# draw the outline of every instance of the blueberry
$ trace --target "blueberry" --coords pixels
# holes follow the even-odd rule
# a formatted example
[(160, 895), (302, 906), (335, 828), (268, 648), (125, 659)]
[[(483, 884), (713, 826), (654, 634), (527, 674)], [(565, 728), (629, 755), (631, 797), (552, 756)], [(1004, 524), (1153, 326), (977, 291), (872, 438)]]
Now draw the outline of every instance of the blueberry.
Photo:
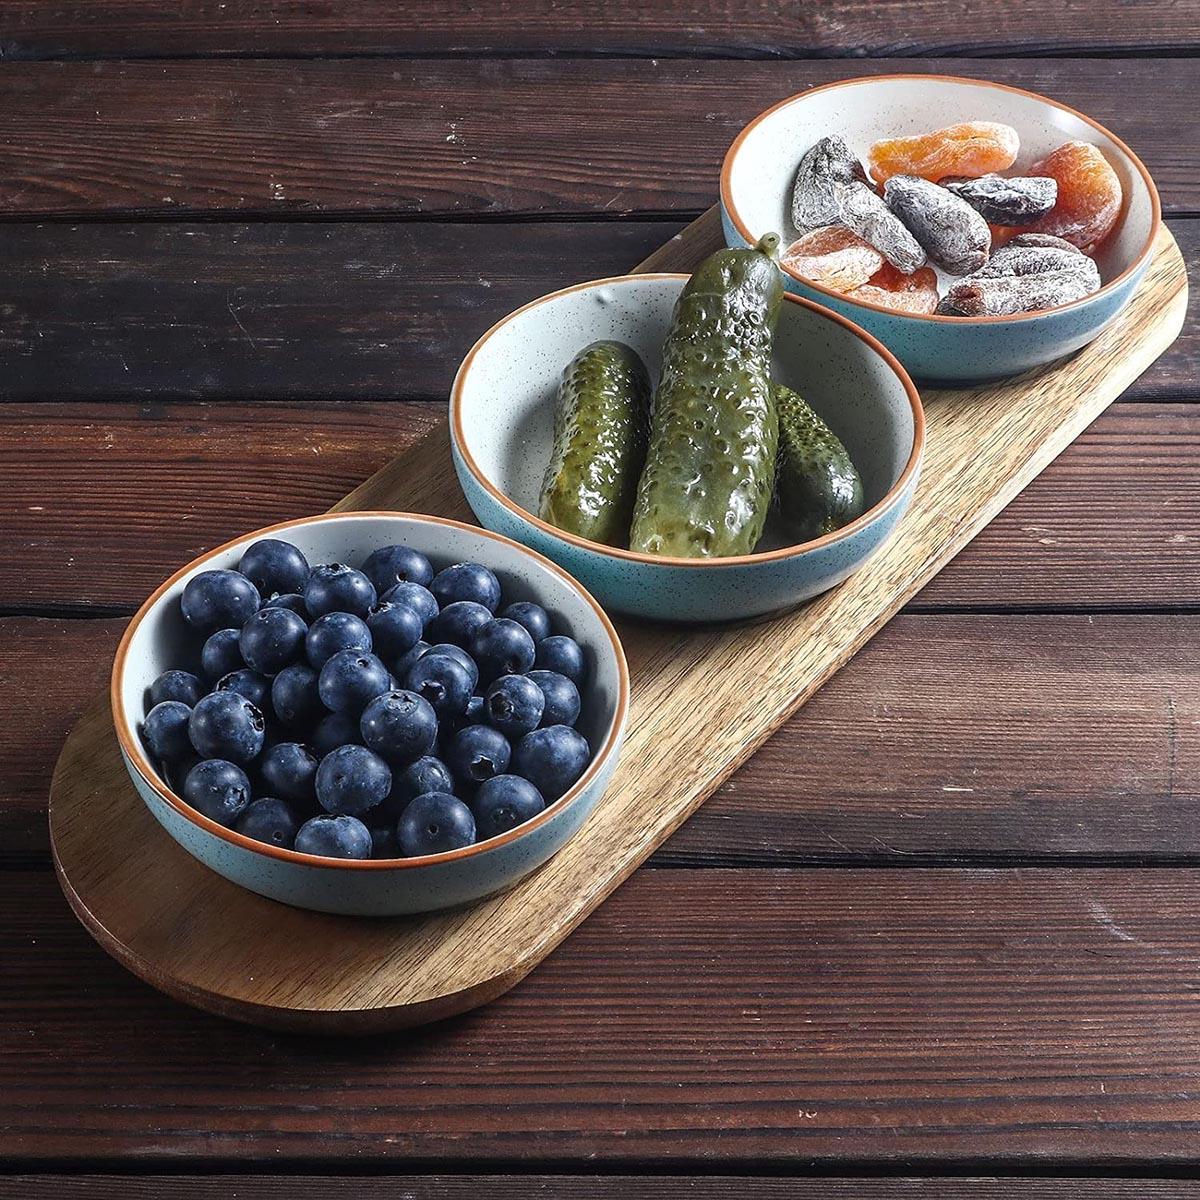
[(541, 670), (532, 670), (526, 677), (536, 683), (542, 691), (545, 698), (545, 705), (540, 723), (544, 726), (559, 724), (573, 726), (579, 717), (581, 701), (578, 689), (571, 680), (555, 671)]
[(306, 558), (295, 546), (278, 539), (267, 538), (257, 541), (245, 551), (237, 569), (252, 582), (262, 596), (268, 597), (286, 593), (298, 593), (304, 589), (309, 573), (309, 565)]
[(536, 682), (521, 674), (510, 674), (501, 677), (491, 684), (486, 693), (486, 720), (494, 727), (511, 739), (516, 738), (538, 727), (545, 707), (545, 696)]
[(315, 779), (316, 797), (322, 808), (333, 814), (359, 816), (378, 806), (389, 794), (392, 783), (390, 770), (386, 762), (365, 746), (347, 745), (332, 751), (321, 760)]
[(467, 648), (479, 667), (481, 678), (486, 684), (503, 675), (522, 674), (533, 666), (536, 645), (527, 630), (515, 621), (501, 618), (492, 620), (476, 631)]
[(307, 621), (309, 617), (309, 612), (303, 595), (296, 593), (287, 593), (274, 596), (264, 603), (265, 608), (284, 608), (296, 613)]
[(304, 619), (287, 608), (262, 608), (250, 617), (241, 629), (239, 643), (241, 654), (247, 665), (267, 676), (274, 676), (284, 668), (299, 660), (303, 654), (308, 627)]
[(392, 789), (384, 810), (398, 817), (409, 803), (418, 796), (431, 792), (453, 792), (454, 780), (449, 768), (437, 757), (425, 755), (402, 769), (393, 771)]
[(286, 802), (275, 797), (263, 797), (251, 802), (238, 819), (235, 826), (237, 832), (261, 842), (289, 849), (293, 847), (300, 823), (296, 815)]
[(436, 574), (428, 587), (443, 608), (456, 602), (471, 601), (486, 607), (490, 613), (494, 613), (500, 601), (501, 591), (498, 579), (490, 569), (478, 563), (469, 562), (451, 565)]
[(404, 682), (406, 687), (420, 696), (431, 705), (438, 718), (448, 718), (464, 713), (473, 689), (472, 673), (458, 660), (442, 654), (427, 653), (411, 667)]
[(216, 758), (208, 758), (196, 764), (187, 774), (183, 788), (183, 796), (187, 803), (208, 818), (223, 825), (232, 825), (250, 803), (251, 795), (250, 781), (243, 770), (232, 762)]
[(392, 545), (375, 551), (368, 557), (362, 569), (380, 595), (401, 582), (412, 582), (418, 585), (429, 585), (434, 575), (432, 565), (424, 554), (403, 545)]
[(154, 705), (146, 715), (142, 730), (142, 736), (147, 750), (154, 761), (161, 764), (182, 762), (194, 752), (187, 732), (192, 709), (184, 703), (167, 700)]
[(510, 764), (511, 750), (509, 742), (499, 731), (487, 725), (478, 724), (464, 727), (452, 735), (445, 749), (445, 760), (456, 779), (467, 785), (479, 784), (484, 780), (506, 772)]
[(318, 757), (322, 757), (342, 745), (361, 743), (361, 737), (358, 718), (350, 713), (329, 713), (318, 722), (310, 738), (311, 745)]
[(149, 703), (151, 707), (165, 701), (171, 700), (186, 704), (190, 707), (195, 705), (206, 692), (198, 677), (185, 670), (168, 670), (157, 677), (149, 687)]
[(297, 832), (294, 849), (301, 853), (341, 859), (366, 859), (370, 857), (372, 846), (371, 834), (366, 825), (354, 816), (317, 816), (305, 822)]
[(397, 834), (401, 849), (406, 856), (412, 857), (446, 852), (470, 845), (475, 841), (475, 820), (469, 808), (454, 795), (443, 792), (431, 792), (418, 797), (409, 804), (399, 820)]
[(485, 698), (478, 694), (473, 694), (468, 701), (466, 708), (461, 714), (442, 720), (439, 726), (439, 734), (443, 741), (448, 743), (455, 733), (469, 725), (483, 724), (487, 718), (487, 714)]
[(298, 663), (286, 668), (273, 679), (271, 690), (272, 707), (282, 724), (293, 727), (306, 727), (323, 715), (326, 711), (319, 696), (318, 675), (310, 666)]
[(264, 676), (248, 668), (242, 667), (223, 676), (215, 683), (214, 691), (221, 692), (228, 691), (243, 696), (265, 715), (273, 708), (271, 701), (272, 682)]
[(533, 783), (548, 802), (559, 799), (580, 777), (590, 761), (591, 753), (588, 743), (576, 730), (564, 725), (556, 725), (538, 729), (527, 734), (518, 742), (513, 755), (513, 770)]
[(295, 742), (282, 742), (270, 747), (264, 752), (259, 769), (262, 780), (269, 792), (286, 800), (310, 805), (315, 799), (315, 780), (319, 759), (309, 747)]
[(381, 602), (405, 604), (416, 611), (421, 618), (424, 626), (438, 614), (440, 607), (437, 600), (428, 588), (415, 582), (401, 582), (380, 595)]
[(402, 603), (382, 602), (373, 609), (367, 620), (367, 625), (371, 633), (376, 653), (387, 660), (391, 660), (407, 652), (421, 640), (423, 622), (419, 614), (412, 608)]
[(181, 611), (188, 624), (205, 633), (228, 627), (240, 627), (260, 607), (261, 599), (253, 584), (238, 572), (230, 570), (208, 570), (193, 576), (185, 586), (181, 599)]
[(418, 641), (413, 647), (395, 659), (392, 666), (392, 672), (402, 685), (412, 665), (430, 649), (429, 644), (423, 641)]
[(541, 794), (531, 782), (517, 775), (503, 774), (484, 781), (471, 799), (470, 806), (476, 821), (477, 833), (480, 840), (500, 835), (532, 818), (544, 809), (545, 803)]
[(521, 601), (509, 605), (500, 613), (501, 617), (517, 622), (527, 630), (535, 643), (540, 641), (550, 635), (551, 629), (550, 619), (545, 609), (536, 603)]
[(347, 612), (329, 612), (315, 620), (309, 628), (306, 637), (306, 652), (309, 663), (315, 669), (320, 670), (333, 655), (343, 650), (371, 652), (373, 648), (372, 634), (363, 618)]
[(377, 601), (376, 589), (362, 572), (341, 563), (334, 563), (314, 567), (309, 577), (303, 593), (307, 607), (314, 618), (334, 611), (347, 612), (364, 618)]
[(449, 643), (436, 643), (428, 648), (427, 654), (435, 656), (448, 656), (460, 662), (468, 671), (472, 680), (472, 690), (477, 685), (479, 676), (478, 667), (473, 658), (462, 647)]
[(438, 722), (433, 706), (421, 696), (409, 690), (393, 690), (377, 696), (366, 706), (360, 721), (360, 730), (363, 743), (392, 763), (408, 763), (426, 754), (436, 745)]
[(165, 763), (161, 772), (169, 787), (178, 794), (182, 796), (188, 774), (201, 760), (192, 752), (178, 763)]
[(372, 843), (371, 858), (376, 859), (393, 859), (401, 856), (396, 830), (392, 823), (381, 827), (370, 828), (370, 834)]
[(192, 711), (189, 722), (189, 737), (198, 754), (205, 759), (224, 759), (242, 765), (249, 764), (264, 747), (265, 721), (262, 712), (243, 696), (233, 690), (215, 691), (200, 700)]
[(578, 686), (582, 686), (585, 670), (585, 663), (582, 648), (573, 638), (562, 635), (552, 635), (539, 642), (536, 647), (535, 665), (538, 669), (554, 671), (566, 677)]
[(390, 689), (392, 680), (383, 662), (373, 654), (354, 650), (342, 650), (330, 657), (321, 668), (319, 679), (319, 694), (322, 702), (329, 710), (359, 714), (372, 699)]
[(214, 682), (223, 676), (242, 667), (244, 663), (239, 647), (240, 630), (233, 628), (225, 628), (213, 632), (205, 641), (201, 651), (201, 670), (207, 679)]
[(476, 632), (493, 619), (490, 610), (475, 601), (457, 601), (444, 606), (436, 617), (429, 622), (426, 631), (429, 640), (436, 642), (448, 642), (465, 649)]

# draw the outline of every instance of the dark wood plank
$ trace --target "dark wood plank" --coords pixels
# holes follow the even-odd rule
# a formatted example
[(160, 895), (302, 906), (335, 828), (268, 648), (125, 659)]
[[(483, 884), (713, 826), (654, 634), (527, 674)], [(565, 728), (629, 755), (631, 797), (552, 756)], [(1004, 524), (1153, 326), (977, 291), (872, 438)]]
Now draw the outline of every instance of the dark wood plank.
[[(575, 281), (624, 272), (670, 238), (678, 228), (669, 222), (564, 222), (519, 224), (347, 223), (342, 222), (0, 225), (0, 258), (6, 273), (0, 324), (0, 375), (5, 399), (133, 397), (390, 399), (396, 396), (445, 399), (460, 359), (483, 329), (519, 305)], [(1164, 398), (1194, 391), (1200, 344), (1200, 322), (1190, 321), (1174, 347), (1127, 393), (1130, 398)], [(1178, 219), (1171, 226), (1192, 269), (1200, 269), (1200, 221)]]
[(1195, 1024), (1195, 974), (1200, 955), (1200, 874), (1193, 870), (867, 871), (642, 871), (522, 985), (487, 1009), (408, 1035), (345, 1043), (269, 1035), (192, 1013), (136, 982), (92, 944), (68, 911), (49, 872), (0, 871), (4, 986), (0, 991), (0, 1122), (9, 1169), (53, 1158), (57, 1166), (189, 1163), (210, 1170), (254, 1161), (270, 1168), (353, 1162), (356, 1170), (453, 1162), (458, 1170), (553, 1163), (558, 1170), (791, 1171), (849, 1163), (916, 1174), (985, 1163), (1071, 1174), (1080, 1164), (1145, 1172), (1193, 1163), (1200, 1122), (1200, 1043)]
[(794, 91), (854, 73), (935, 70), (997, 79), (1053, 95), (1112, 126), (1143, 154), (1171, 211), (1200, 210), (1200, 186), (1192, 157), (1193, 97), (1200, 88), (1200, 59), (1155, 59), (1151, 89), (1142, 63), (1055, 59), (1029, 60), (911, 59), (846, 63), (563, 59), (468, 61), (405, 60), (10, 63), (0, 77), (0, 213), (12, 215), (218, 212), (287, 215), (326, 213), (456, 214), (697, 212), (713, 203), (720, 160), (736, 132), (761, 109)]
[[(145, 403), (0, 405), (0, 472), (6, 484), (7, 519), (0, 523), (0, 555), (22, 567), (0, 577), (0, 611), (107, 608), (130, 613), (163, 577), (201, 551), (248, 529), (324, 510), (425, 432), (443, 409), (436, 404), (162, 404)], [(996, 520), (917, 600), (922, 605), (1061, 606), (1092, 608), (1200, 605), (1200, 405), (1122, 404), (1109, 411)]]
[(377, 0), (252, 4), (189, 0), (167, 7), (154, 0), (75, 1), (48, 6), (35, 0), (7, 0), (3, 30), (3, 52), (9, 58), (313, 54), (525, 54), (529, 53), (742, 55), (750, 57), (1013, 52), (1088, 52), (1096, 50), (1185, 49), (1196, 46), (1196, 27), (1185, 8), (1158, 0), (1138, 4), (1135, 20), (1118, 0), (1048, 5), (1027, 0), (1004, 0), (991, 6), (984, 21), (975, 10), (930, 0), (903, 0), (883, 6), (867, 0), (828, 0), (820, 4), (718, 3), (675, 0), (650, 6), (625, 0), (599, 6), (581, 1), (479, 5), (466, 20), (455, 7)]
[(426, 1175), (351, 1177), (323, 1176), (258, 1177), (241, 1175), (195, 1176), (74, 1176), (20, 1175), (0, 1180), (0, 1200), (232, 1200), (376, 1200), (380, 1195), (408, 1200), (625, 1200), (727, 1200), (732, 1194), (750, 1200), (1082, 1200), (1184, 1200), (1200, 1195), (1200, 1183), (1185, 1180), (1068, 1178), (1049, 1179), (1017, 1178), (766, 1178), (747, 1176), (710, 1178), (680, 1176)]
[[(918, 863), (951, 859), (980, 862), (1047, 862), (1073, 856), (1106, 861), (1200, 861), (1195, 805), (1200, 789), (1200, 618), (1193, 616), (979, 616), (901, 615), (770, 740), (657, 854), (656, 865)], [(0, 711), (20, 716), (0, 725), (0, 861), (45, 861), (45, 802), (54, 760), (73, 721), (104, 685), (124, 620), (0, 619)]]

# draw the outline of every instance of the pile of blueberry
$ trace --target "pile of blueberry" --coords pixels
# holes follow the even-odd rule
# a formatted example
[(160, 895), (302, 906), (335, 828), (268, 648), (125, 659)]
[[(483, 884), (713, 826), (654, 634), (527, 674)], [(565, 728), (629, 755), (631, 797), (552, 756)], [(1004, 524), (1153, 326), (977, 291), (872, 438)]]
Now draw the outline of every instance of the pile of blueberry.
[(188, 581), (181, 598), (182, 617), (197, 634), (199, 672), (168, 670), (152, 683), (141, 737), (168, 782), (203, 815), (259, 841), (316, 855), (358, 859), (424, 855), (456, 849), (505, 832), (533, 817), (576, 783), (592, 758), (588, 742), (576, 729), (586, 662), (580, 645), (571, 636), (552, 634), (549, 614), (536, 603), (521, 601), (502, 607), (500, 582), (489, 568), (469, 561), (435, 571), (427, 556), (400, 544), (376, 550), (359, 569), (339, 563), (311, 567), (296, 546), (266, 538), (247, 548), (236, 570), (205, 570)]

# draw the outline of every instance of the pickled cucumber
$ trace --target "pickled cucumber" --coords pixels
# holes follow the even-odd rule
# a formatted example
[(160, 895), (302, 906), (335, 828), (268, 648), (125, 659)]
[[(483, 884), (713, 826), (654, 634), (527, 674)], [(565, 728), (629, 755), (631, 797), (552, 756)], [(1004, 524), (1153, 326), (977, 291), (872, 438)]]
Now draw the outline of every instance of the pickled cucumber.
[(645, 460), (649, 418), (650, 381), (646, 369), (634, 349), (615, 341), (598, 341), (581, 350), (563, 371), (555, 414), (553, 451), (540, 492), (540, 516), (557, 527), (587, 539), (615, 546), (626, 545), (637, 486)]
[(771, 501), (778, 439), (778, 426), (769, 378), (772, 337), (782, 298), (782, 278), (776, 265), (779, 237), (769, 233), (752, 249), (718, 250), (700, 265), (678, 297), (664, 351), (662, 370), (652, 405), (650, 442), (646, 465), (639, 484), (630, 539), (631, 549), (649, 554), (686, 557), (725, 557), (752, 552), (761, 535)]
[(864, 508), (862, 482), (843, 444), (801, 396), (783, 385), (772, 384), (779, 421), (779, 440), (777, 494), (779, 511), (790, 536), (801, 542), (811, 540), (832, 532), (860, 516)]

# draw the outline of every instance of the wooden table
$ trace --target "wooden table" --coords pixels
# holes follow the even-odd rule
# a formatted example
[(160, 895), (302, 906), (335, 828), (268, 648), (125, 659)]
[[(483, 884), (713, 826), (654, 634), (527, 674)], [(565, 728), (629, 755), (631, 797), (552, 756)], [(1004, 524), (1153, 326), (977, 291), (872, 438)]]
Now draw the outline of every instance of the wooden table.
[(767, 4), (586, 2), (430, 6), (420, 0), (318, 0), (304, 4), (7, 0), (0, 10), (0, 551), (0, 1198), (509, 1197), (1119, 1197), (1200, 1196), (1183, 1178), (1200, 1172), (1200, 434), (1195, 327), (540, 969), (489, 1009), (409, 1035), (341, 1043), (269, 1035), (201, 1015), (159, 996), (108, 960), (68, 913), (48, 862), (44, 804), (53, 758), (81, 707), (103, 684), (125, 618), (171, 568), (240, 530), (321, 510), (430, 428), (464, 349), (495, 317), (558, 284), (625, 270), (712, 202), (719, 159), (738, 128), (770, 102), (815, 83), (863, 73), (927, 69), (1002, 80), (1051, 94), (1111, 125), (1145, 157), (1188, 261), (1200, 254), (1200, 164), (1195, 135), (1200, 5), (1159, 0), (1002, 0), (988, 7), (925, 0)]

